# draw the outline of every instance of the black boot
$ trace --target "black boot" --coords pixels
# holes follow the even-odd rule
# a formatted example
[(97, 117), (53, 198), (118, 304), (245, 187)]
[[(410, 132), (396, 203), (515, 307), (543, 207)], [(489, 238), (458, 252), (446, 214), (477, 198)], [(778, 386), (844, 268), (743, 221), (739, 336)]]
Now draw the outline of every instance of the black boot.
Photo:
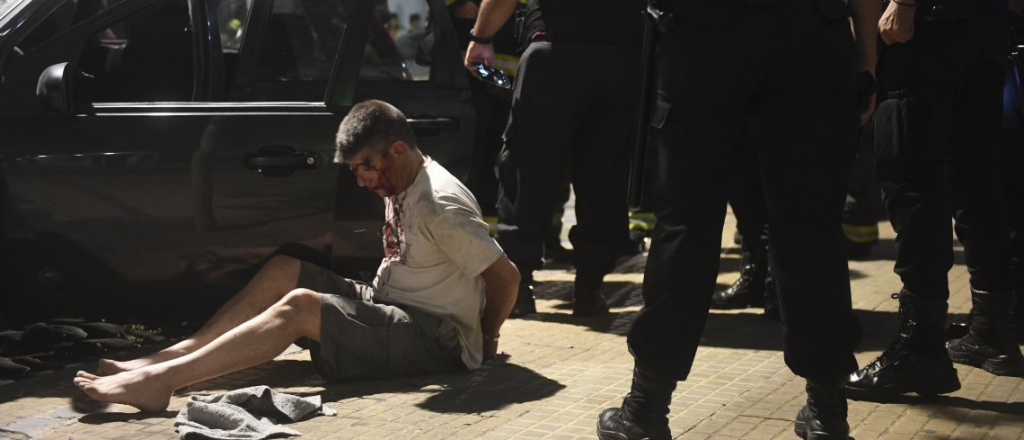
[(1014, 297), (1012, 291), (988, 292), (972, 288), (972, 312), (969, 332), (965, 337), (947, 342), (946, 347), (950, 358), (955, 362), (981, 368), (993, 374), (1003, 376), (1020, 376), (1024, 371), (1024, 358), (1016, 341), (1013, 318), (1013, 309)]
[(643, 373), (635, 367), (630, 391), (625, 398), (621, 407), (605, 409), (599, 416), (597, 424), (597, 435), (600, 440), (670, 440), (671, 436), (667, 416), (672, 393), (678, 383), (673, 379), (662, 379)]
[(799, 411), (796, 417), (794, 428), (795, 434), (805, 440), (849, 440), (849, 426), (846, 419), (848, 408), (841, 381), (817, 382), (809, 379), (806, 386), (807, 402)]
[(523, 276), (520, 282), (518, 294), (517, 298), (509, 317), (516, 318), (526, 316), (530, 314), (536, 313), (535, 299), (533, 295), (533, 281), (532, 276)]
[(575, 280), (573, 293), (574, 297), (573, 312), (573, 316), (584, 317), (597, 316), (605, 313), (609, 310), (604, 298), (600, 293), (600, 288), (603, 282), (603, 275), (586, 275), (578, 272)]
[(851, 398), (861, 400), (884, 400), (910, 392), (923, 396), (931, 396), (953, 392), (961, 388), (957, 372), (943, 349), (946, 315), (948, 307), (946, 302), (927, 300), (904, 290), (897, 294), (893, 294), (893, 298), (899, 298), (899, 333), (880, 357), (862, 369), (851, 374), (845, 386), (846, 394)]
[(764, 290), (767, 273), (768, 263), (766, 248), (754, 245), (754, 249), (743, 248), (740, 277), (734, 284), (725, 290), (717, 292), (712, 296), (711, 308), (728, 309), (752, 307), (760, 307), (764, 305)]

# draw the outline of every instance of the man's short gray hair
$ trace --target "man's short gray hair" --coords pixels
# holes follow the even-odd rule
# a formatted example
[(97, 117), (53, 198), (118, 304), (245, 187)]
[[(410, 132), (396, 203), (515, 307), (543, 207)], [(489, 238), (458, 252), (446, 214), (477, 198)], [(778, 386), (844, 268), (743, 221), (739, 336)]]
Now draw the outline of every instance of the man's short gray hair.
[(396, 141), (402, 141), (414, 149), (417, 148), (414, 134), (403, 113), (391, 104), (377, 100), (368, 100), (355, 105), (341, 123), (336, 136), (336, 152), (334, 160), (335, 164), (341, 164), (350, 159), (364, 149), (368, 149), (382, 155), (386, 154), (390, 146)]

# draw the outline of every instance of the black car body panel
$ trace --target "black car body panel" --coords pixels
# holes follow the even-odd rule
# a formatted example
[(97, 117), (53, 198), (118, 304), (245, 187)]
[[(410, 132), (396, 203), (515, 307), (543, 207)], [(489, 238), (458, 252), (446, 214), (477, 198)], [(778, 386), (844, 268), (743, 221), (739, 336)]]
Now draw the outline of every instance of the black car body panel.
[(431, 29), (408, 37), (433, 40), (416, 56), (428, 66), (401, 57), (385, 27), (388, 2), (289, 0), (11, 0), (9, 12), (0, 19), (0, 173), (3, 181), (1, 315), (34, 314), (47, 307), (65, 315), (102, 304), (110, 315), (191, 314), (199, 317), (243, 285), (265, 259), (284, 243), (298, 243), (314, 259), (352, 277), (369, 278), (379, 262), (382, 203), (377, 196), (356, 186), (349, 169), (332, 165), (336, 125), (354, 102), (375, 97), (402, 108), (418, 132), (420, 148), (464, 179), (469, 166), (474, 115), (455, 37), (443, 0), (411, 0), (397, 3), (430, 12)]

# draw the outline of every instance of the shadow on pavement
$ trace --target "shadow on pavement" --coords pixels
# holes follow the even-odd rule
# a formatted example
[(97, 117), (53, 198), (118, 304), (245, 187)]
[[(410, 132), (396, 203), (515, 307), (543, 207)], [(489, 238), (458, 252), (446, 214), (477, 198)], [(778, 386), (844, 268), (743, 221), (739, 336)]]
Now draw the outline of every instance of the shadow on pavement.
[(323, 391), (315, 394), (320, 394), (324, 402), (334, 402), (350, 398), (395, 393), (424, 393), (430, 395), (416, 406), (436, 413), (477, 413), (498, 410), (510, 405), (545, 399), (562, 390), (565, 386), (530, 369), (510, 362), (507, 355), (492, 364), (486, 364), (474, 372), (459, 371), (446, 373), (386, 379), (357, 380), (334, 383), (325, 383), (316, 375), (311, 362), (295, 360), (275, 361), (272, 366), (247, 379), (248, 385), (264, 384), (276, 389), (307, 386), (323, 387)]
[[(958, 420), (964, 417), (963, 410), (990, 412), (1020, 417), (1016, 421), (1024, 421), (1024, 402), (1015, 402), (977, 401), (955, 396), (947, 396), (941, 395), (927, 398), (914, 395), (903, 395), (878, 403), (896, 404), (920, 407), (936, 414), (930, 417), (940, 417), (951, 420)], [(1013, 423), (1013, 419), (1004, 422)]]
[[(612, 311), (602, 316), (584, 318), (572, 316), (572, 283), (564, 281), (547, 281), (539, 283), (534, 293), (538, 299), (560, 301), (553, 306), (557, 313), (537, 313), (521, 319), (581, 326), (593, 331), (624, 336), (636, 312), (632, 310), (616, 310), (626, 307), (642, 307), (643, 303), (640, 284), (629, 282), (606, 281), (601, 290)], [(734, 310), (712, 310), (709, 314), (701, 342), (701, 346), (779, 351), (783, 349), (782, 329), (780, 323), (765, 318), (760, 307)], [(854, 310), (855, 314), (861, 321), (864, 333), (856, 351), (880, 351), (886, 348), (897, 332), (897, 316), (895, 312)], [(950, 321), (963, 321), (963, 315), (949, 314)], [(728, 287), (718, 283), (716, 291)], [(852, 276), (863, 276), (860, 272), (852, 271)]]
[[(242, 377), (230, 375), (224, 377), (233, 389), (259, 385), (266, 385), (290, 394), (303, 395), (320, 395), (324, 403), (336, 402), (351, 398), (364, 397), (372, 399), (374, 395), (404, 393), (427, 394), (426, 398), (415, 406), (436, 413), (454, 413), (473, 414), (499, 410), (510, 405), (546, 399), (562, 390), (565, 386), (530, 369), (510, 362), (506, 355), (492, 364), (488, 364), (473, 372), (464, 371), (389, 379), (370, 379), (333, 383), (326, 383), (316, 374), (311, 362), (302, 360), (279, 360), (260, 367), (260, 372)], [(80, 415), (78, 422), (95, 425), (119, 422), (175, 418), (177, 411), (164, 411), (159, 413), (125, 412), (119, 410), (110, 412), (111, 405), (95, 401), (75, 390), (70, 398), (73, 411)], [(209, 390), (203, 390), (204, 383), (185, 389), (191, 394), (213, 394), (225, 392), (219, 378), (208, 384)], [(291, 387), (315, 388), (311, 390), (290, 391)]]

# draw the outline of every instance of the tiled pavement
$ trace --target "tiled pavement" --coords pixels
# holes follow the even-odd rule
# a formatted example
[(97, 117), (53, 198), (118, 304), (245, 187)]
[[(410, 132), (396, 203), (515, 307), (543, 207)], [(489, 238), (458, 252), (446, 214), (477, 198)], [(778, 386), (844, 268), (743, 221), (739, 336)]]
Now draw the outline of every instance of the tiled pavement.
[[(213, 393), (263, 383), (283, 392), (323, 395), (325, 405), (338, 411), (335, 417), (316, 417), (290, 425), (308, 439), (577, 439), (593, 439), (596, 415), (602, 408), (617, 405), (628, 387), (632, 363), (625, 346), (624, 332), (640, 304), (639, 290), (645, 259), (641, 256), (629, 261), (608, 277), (603, 293), (612, 303), (612, 312), (605, 317), (582, 319), (572, 318), (569, 300), (572, 274), (561, 270), (546, 270), (538, 275), (539, 313), (526, 319), (510, 320), (502, 332), (502, 349), (510, 355), (507, 360), (474, 372), (333, 384), (324, 383), (314, 373), (305, 351), (287, 354), (270, 363), (182, 390), (174, 397), (168, 412), (153, 415), (139, 414), (130, 407), (98, 405), (84, 398), (70, 385), (69, 372), (32, 382), (0, 387), (0, 438), (69, 440), (86, 439), (176, 439), (172, 420), (188, 395)], [(756, 309), (711, 313), (691, 378), (678, 386), (669, 417), (675, 439), (793, 439), (792, 420), (803, 401), (803, 382), (784, 366), (779, 326), (762, 318)], [(1024, 380), (996, 376), (971, 367), (957, 366), (964, 387), (956, 393), (926, 401), (911, 395), (887, 404), (851, 402), (849, 421), (857, 439), (1024, 439)], [(889, 297), (899, 286), (891, 267), (894, 254), (891, 229), (882, 222), (883, 239), (868, 261), (850, 261), (855, 306), (865, 326), (865, 337), (857, 357), (862, 365), (876, 357), (894, 333), (897, 302)], [(951, 314), (963, 316), (969, 308), (966, 272), (961, 260), (951, 273)], [(735, 279), (739, 263), (737, 251), (731, 242), (732, 225), (726, 224), (720, 289)]]

